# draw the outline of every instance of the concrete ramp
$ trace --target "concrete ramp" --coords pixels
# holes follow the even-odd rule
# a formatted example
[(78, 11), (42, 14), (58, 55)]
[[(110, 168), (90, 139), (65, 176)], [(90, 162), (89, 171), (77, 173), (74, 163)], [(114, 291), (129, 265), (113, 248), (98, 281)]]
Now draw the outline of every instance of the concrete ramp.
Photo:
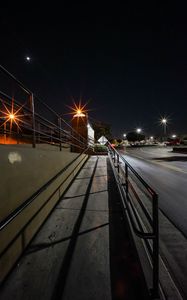
[(47, 299), (58, 300), (62, 299), (71, 300), (99, 300), (122, 299), (146, 299), (145, 287), (142, 282), (142, 274), (134, 251), (121, 213), (119, 195), (117, 195), (115, 184), (112, 178), (112, 173), (109, 169), (108, 161), (106, 156), (92, 156), (83, 167), (66, 193), (55, 208), (50, 216), (25, 252), (23, 256), (5, 282), (0, 291), (0, 300), (7, 300)]
[(3, 299), (59, 299), (63, 295), (63, 299), (111, 299), (110, 285), (109, 258), (109, 232), (107, 182), (106, 158), (99, 159), (93, 156), (83, 168), (68, 191), (53, 212), (26, 252), (24, 256), (8, 279), (2, 292), (0, 298)]

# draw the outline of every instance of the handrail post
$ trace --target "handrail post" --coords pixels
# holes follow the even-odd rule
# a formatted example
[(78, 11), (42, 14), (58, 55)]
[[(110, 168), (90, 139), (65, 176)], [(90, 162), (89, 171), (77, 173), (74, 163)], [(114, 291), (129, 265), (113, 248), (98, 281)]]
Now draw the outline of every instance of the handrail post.
[(62, 151), (62, 147), (61, 136), (61, 118), (60, 116), (58, 120), (59, 130), (59, 141), (60, 139), (59, 145), (60, 151)]
[(31, 93), (30, 98), (30, 102), (32, 114), (32, 132), (33, 130), (32, 139), (32, 145), (34, 149), (36, 146), (36, 136), (35, 121), (35, 111), (34, 102), (34, 98), (33, 93)]
[(116, 154), (114, 150), (114, 165), (116, 161)]
[(125, 185), (126, 191), (126, 195), (128, 195), (128, 167), (126, 163), (125, 164), (125, 183), (126, 187)]
[(52, 132), (53, 134), (52, 129), (53, 128), (50, 128), (50, 140), (51, 144), (53, 141)]
[(117, 169), (119, 175), (119, 154), (117, 154)]
[[(125, 159), (112, 147), (110, 147), (112, 153), (111, 158), (111, 162), (112, 160), (114, 167), (118, 169), (115, 173), (116, 179), (119, 174), (120, 168), (120, 158), (124, 165), (125, 169), (125, 173), (123, 173), (125, 180), (125, 184), (120, 182), (120, 186), (125, 186), (126, 199), (131, 206), (133, 214), (132, 215), (125, 200), (123, 205), (127, 205), (127, 211), (133, 230), (137, 236), (147, 241), (149, 240), (153, 241), (151, 245), (146, 243), (147, 250), (149, 251), (151, 257), (152, 269), (151, 268), (152, 274), (152, 285), (149, 292), (150, 292), (151, 299), (159, 299), (159, 239), (159, 219), (158, 200), (158, 196), (155, 192), (141, 177)], [(152, 228), (152, 231), (148, 233), (144, 232), (141, 222), (137, 216), (136, 211), (132, 207), (131, 196), (129, 199), (129, 189), (133, 191), (133, 186), (129, 180), (129, 176), (131, 179), (131, 173), (135, 175), (136, 177), (143, 185), (146, 189), (151, 194), (152, 198), (152, 213), (150, 217), (149, 213), (139, 197), (141, 207), (146, 217)], [(137, 221), (138, 225), (140, 224), (140, 231), (136, 226), (133, 220), (133, 216)], [(124, 198), (125, 194), (122, 194), (123, 199)]]
[(6, 122), (4, 122), (4, 130), (3, 128), (4, 136), (4, 142), (6, 145), (7, 132), (6, 126)]
[(159, 227), (158, 208), (158, 195), (156, 194), (154, 195), (153, 196), (153, 231), (154, 235), (153, 244), (153, 284), (152, 297), (154, 298), (158, 298), (159, 296)]
[(39, 145), (40, 143), (40, 137), (41, 127), (39, 122), (37, 128), (38, 126), (38, 138), (37, 141)]

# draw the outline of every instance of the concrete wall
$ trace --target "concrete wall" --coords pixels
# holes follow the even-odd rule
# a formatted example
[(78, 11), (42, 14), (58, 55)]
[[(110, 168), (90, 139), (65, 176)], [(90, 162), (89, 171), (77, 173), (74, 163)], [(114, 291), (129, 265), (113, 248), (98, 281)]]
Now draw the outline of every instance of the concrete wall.
[[(69, 163), (80, 154), (72, 153), (66, 151), (60, 152), (58, 148), (49, 147), (41, 149), (34, 149), (25, 145), (15, 145), (10, 146), (4, 145), (0, 145), (0, 186), (1, 190), (0, 195), (0, 222), (13, 211), (30, 196), (35, 192)], [(87, 155), (81, 155), (77, 160), (44, 191), (20, 214), (5, 228), (0, 231), (0, 283), (3, 280), (17, 260), (36, 232), (42, 224), (74, 177), (87, 158)], [(63, 186), (50, 198), (51, 195), (63, 181)]]

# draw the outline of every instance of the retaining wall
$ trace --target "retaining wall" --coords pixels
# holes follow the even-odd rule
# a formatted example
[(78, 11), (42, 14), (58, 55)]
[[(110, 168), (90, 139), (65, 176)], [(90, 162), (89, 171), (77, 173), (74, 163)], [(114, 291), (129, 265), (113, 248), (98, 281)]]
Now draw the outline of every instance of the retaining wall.
[[(84, 163), (88, 156), (84, 154), (80, 155), (76, 153), (72, 153), (65, 151), (60, 152), (58, 148), (50, 147), (43, 147), (43, 149), (34, 149), (25, 145), (0, 145), (0, 222), (8, 216), (18, 207), (59, 172), (67, 166), (66, 170), (35, 198), (33, 202), (24, 209), (16, 218), (0, 231), (0, 283), (2, 282), (38, 230), (45, 220), (77, 173)], [(58, 190), (58, 186), (62, 183), (61, 187)]]

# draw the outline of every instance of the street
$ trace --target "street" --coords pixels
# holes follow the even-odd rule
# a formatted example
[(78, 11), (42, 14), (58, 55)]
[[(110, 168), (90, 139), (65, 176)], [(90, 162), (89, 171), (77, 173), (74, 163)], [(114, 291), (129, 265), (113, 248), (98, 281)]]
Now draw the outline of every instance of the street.
[(186, 186), (187, 182), (187, 154), (172, 153), (172, 148), (166, 147), (156, 147), (149, 147), (127, 148), (123, 154), (125, 158), (143, 178), (158, 194), (159, 198), (159, 207), (160, 211), (159, 215), (160, 231), (160, 254), (165, 263), (166, 267), (170, 272), (172, 279), (183, 299), (187, 299), (187, 289), (186, 285), (187, 271), (187, 238), (187, 190)]
[(125, 158), (159, 195), (159, 207), (183, 234), (187, 237), (187, 190), (186, 186), (187, 180), (187, 155), (183, 154), (173, 153), (172, 148), (164, 147), (148, 147), (146, 148), (127, 148)]

